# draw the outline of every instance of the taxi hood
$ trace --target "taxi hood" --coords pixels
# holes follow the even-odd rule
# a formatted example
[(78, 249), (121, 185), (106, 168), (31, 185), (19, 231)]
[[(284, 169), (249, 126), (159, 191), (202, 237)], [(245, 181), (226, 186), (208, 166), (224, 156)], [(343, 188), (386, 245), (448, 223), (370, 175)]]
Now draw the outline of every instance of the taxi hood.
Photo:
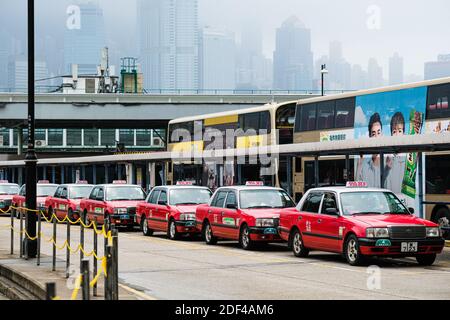
[(175, 208), (181, 213), (195, 213), (198, 206), (203, 204), (197, 204), (195, 205), (180, 205), (170, 206), (174, 208)]
[(107, 201), (108, 205), (114, 208), (135, 207), (140, 203), (145, 201), (143, 200), (120, 200), (118, 201)]
[(367, 214), (363, 215), (348, 216), (348, 219), (358, 224), (362, 224), (373, 227), (383, 227), (399, 225), (409, 225), (432, 226), (437, 226), (433, 222), (419, 218), (413, 215), (399, 214)]
[(286, 210), (286, 208), (261, 208), (259, 209), (255, 208), (253, 209), (241, 209), (242, 212), (248, 215), (252, 216), (256, 218), (279, 218), (280, 214), (283, 210)]
[(0, 200), (12, 200), (12, 199), (14, 195), (9, 195), (9, 194), (7, 195), (0, 195)]

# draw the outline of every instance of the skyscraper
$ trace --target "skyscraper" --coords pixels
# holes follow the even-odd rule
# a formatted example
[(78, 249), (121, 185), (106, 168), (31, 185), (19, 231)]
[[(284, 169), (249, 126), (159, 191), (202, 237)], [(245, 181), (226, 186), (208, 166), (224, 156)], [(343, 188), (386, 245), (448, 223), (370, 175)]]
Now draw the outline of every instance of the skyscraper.
[(203, 30), (200, 45), (199, 55), (200, 65), (200, 69), (199, 76), (201, 89), (235, 89), (236, 84), (235, 77), (235, 43), (234, 34), (226, 31), (205, 27)]
[[(21, 55), (22, 56), (12, 57), (11, 58), (8, 64), (8, 88), (16, 92), (26, 92), (28, 87), (28, 61), (27, 56)], [(48, 71), (46, 63), (43, 61), (35, 61), (35, 79), (43, 79), (48, 77)], [(36, 90), (38, 93), (41, 89), (39, 87), (47, 85), (46, 83), (36, 82)], [(41, 90), (45, 91), (45, 87)]]
[(102, 48), (106, 46), (105, 26), (104, 24), (103, 11), (99, 6), (97, 2), (92, 1), (78, 4), (80, 11), (80, 25), (66, 26), (64, 34), (64, 73), (70, 73), (72, 64), (78, 64), (78, 70), (79, 74), (96, 74), (98, 65), (100, 64)]
[(292, 16), (286, 20), (276, 32), (276, 48), (274, 54), (274, 86), (276, 89), (293, 90), (309, 90), (312, 88), (313, 60), (313, 54), (311, 50), (311, 39), (310, 30), (306, 28), (304, 24), (296, 17)]
[(383, 71), (381, 66), (380, 66), (375, 58), (370, 58), (368, 62), (368, 72), (367, 70), (368, 76), (368, 80), (367, 87), (370, 88), (374, 88), (378, 87), (383, 86)]
[(7, 89), (8, 85), (8, 63), (9, 57), (11, 53), (12, 39), (10, 35), (5, 31), (4, 30), (0, 30), (0, 84), (0, 91), (5, 90)]
[(389, 84), (392, 85), (399, 84), (403, 83), (404, 74), (403, 67), (403, 58), (398, 55), (400, 54), (396, 53), (391, 57), (389, 59)]
[(199, 85), (199, 53), (198, 0), (139, 0), (137, 7), (140, 61), (144, 78), (144, 86), (148, 89), (181, 89), (196, 90)]
[(445, 55), (444, 54), (440, 55), (439, 54), (437, 61), (427, 62), (425, 63), (424, 68), (424, 74), (425, 80), (427, 80), (445, 77), (450, 77), (450, 54)]

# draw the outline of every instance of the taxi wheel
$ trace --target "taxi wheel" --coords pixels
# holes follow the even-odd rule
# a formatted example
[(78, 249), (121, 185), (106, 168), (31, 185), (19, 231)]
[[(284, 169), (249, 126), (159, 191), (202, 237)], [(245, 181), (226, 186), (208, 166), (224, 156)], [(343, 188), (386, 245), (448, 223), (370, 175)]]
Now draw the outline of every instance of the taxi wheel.
[(206, 222), (206, 223), (203, 228), (203, 236), (207, 245), (213, 245), (217, 243), (217, 239), (213, 234), (211, 226), (209, 222)]
[(141, 223), (141, 229), (143, 233), (145, 236), (149, 236), (153, 235), (153, 230), (148, 227), (148, 222), (146, 218), (144, 217), (143, 216)]
[(75, 221), (73, 217), (73, 213), (72, 209), (69, 208), (68, 213), (68, 219), (72, 220), (70, 221)]
[(433, 264), (436, 258), (436, 254), (427, 254), (425, 255), (417, 255), (416, 258), (417, 262), (422, 266), (429, 266)]
[(180, 236), (176, 228), (176, 225), (174, 220), (170, 220), (168, 230), (168, 235), (169, 239), (174, 240), (180, 239), (179, 238)]
[(345, 243), (344, 252), (345, 257), (347, 261), (350, 265), (355, 266), (362, 265), (364, 262), (364, 257), (360, 252), (358, 241), (355, 235), (350, 235), (347, 239)]
[(249, 229), (247, 225), (244, 225), (241, 229), (240, 233), (239, 242), (241, 246), (244, 250), (248, 250), (253, 249), (254, 245), (254, 240), (253, 242), (250, 238), (250, 233)]
[(303, 242), (302, 237), (298, 229), (297, 229), (295, 230), (294, 230), (291, 236), (291, 241), (292, 250), (295, 256), (298, 257), (307, 257), (309, 253), (309, 250), (304, 247), (304, 243)]

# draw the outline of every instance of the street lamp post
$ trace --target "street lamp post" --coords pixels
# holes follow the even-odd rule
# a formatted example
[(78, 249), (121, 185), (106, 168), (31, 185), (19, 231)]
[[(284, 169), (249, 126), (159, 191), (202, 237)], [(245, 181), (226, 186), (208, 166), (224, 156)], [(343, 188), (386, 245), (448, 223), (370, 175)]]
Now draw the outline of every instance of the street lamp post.
[(326, 68), (326, 64), (322, 64), (321, 67), (321, 95), (324, 96), (324, 75), (328, 73), (328, 70)]
[[(34, 211), (36, 208), (36, 195), (37, 191), (36, 180), (36, 171), (37, 159), (35, 151), (35, 137), (34, 139), (35, 128), (35, 64), (34, 60), (35, 56), (35, 46), (34, 39), (35, 35), (34, 22), (34, 0), (28, 0), (28, 85), (28, 133), (27, 152), (25, 157), (26, 177), (26, 205), (28, 210), (26, 216), (26, 222), (25, 226), (28, 236), (32, 238), (36, 236), (36, 226), (37, 216)], [(35, 258), (37, 254), (37, 240), (32, 240), (25, 236), (24, 244), (25, 254), (27, 258)]]

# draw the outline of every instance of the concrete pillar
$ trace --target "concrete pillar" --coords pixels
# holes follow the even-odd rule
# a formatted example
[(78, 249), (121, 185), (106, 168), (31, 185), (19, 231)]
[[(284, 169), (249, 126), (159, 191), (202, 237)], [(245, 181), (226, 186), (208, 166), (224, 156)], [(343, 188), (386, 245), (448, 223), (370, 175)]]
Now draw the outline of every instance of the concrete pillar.
[(92, 167), (92, 182), (93, 184), (97, 184), (96, 179), (96, 174), (97, 176), (96, 169), (97, 169), (95, 163)]
[(53, 165), (51, 168), (52, 181), (51, 181), (52, 183), (56, 183), (56, 169)]
[(319, 157), (317, 156), (315, 156), (314, 161), (314, 170), (315, 186), (316, 188), (319, 187)]
[(64, 184), (65, 182), (65, 173), (64, 166), (61, 166), (61, 184)]
[(109, 165), (105, 164), (104, 167), (105, 168), (104, 181), (105, 184), (109, 183)]

